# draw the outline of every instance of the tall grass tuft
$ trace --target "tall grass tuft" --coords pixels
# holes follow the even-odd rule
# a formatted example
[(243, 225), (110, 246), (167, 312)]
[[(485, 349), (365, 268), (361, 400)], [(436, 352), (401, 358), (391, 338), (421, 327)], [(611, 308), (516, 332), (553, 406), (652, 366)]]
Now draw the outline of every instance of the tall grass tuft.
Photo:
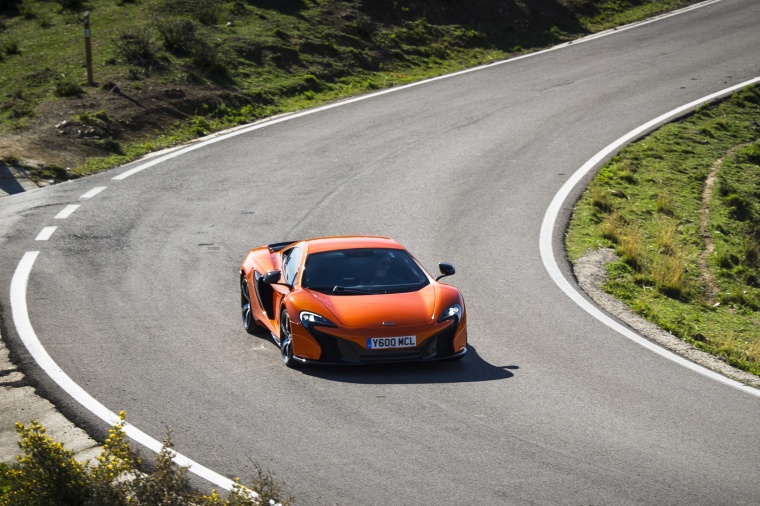
[(625, 223), (621, 215), (614, 211), (613, 213), (606, 215), (600, 226), (601, 236), (616, 244), (620, 242), (620, 233)]
[(646, 249), (643, 231), (641, 226), (637, 224), (633, 224), (625, 227), (620, 234), (618, 245), (615, 252), (622, 257), (623, 261), (635, 269), (640, 272), (644, 272), (647, 264), (646, 255)]
[(596, 207), (603, 211), (608, 212), (612, 211), (612, 206), (607, 189), (603, 185), (596, 183), (592, 183), (590, 187), (590, 195), (592, 204)]
[(668, 255), (672, 255), (675, 250), (676, 228), (676, 224), (673, 220), (662, 219), (657, 222), (656, 239), (656, 245), (658, 253)]
[(678, 299), (686, 297), (689, 291), (689, 283), (687, 273), (687, 269), (690, 260), (684, 252), (680, 251), (676, 251), (675, 253), (667, 255), (657, 255), (653, 262), (651, 271), (651, 277), (657, 289), (662, 293), (672, 298)]
[(674, 208), (675, 198), (664, 190), (658, 193), (656, 201), (656, 209), (659, 213), (670, 216), (673, 216), (675, 207)]

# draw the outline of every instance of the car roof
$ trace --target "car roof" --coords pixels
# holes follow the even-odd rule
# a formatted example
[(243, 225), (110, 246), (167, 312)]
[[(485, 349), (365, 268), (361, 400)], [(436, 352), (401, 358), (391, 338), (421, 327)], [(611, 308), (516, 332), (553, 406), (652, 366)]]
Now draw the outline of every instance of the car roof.
[(331, 237), (325, 237), (308, 239), (303, 241), (306, 245), (309, 253), (314, 253), (344, 249), (367, 248), (405, 249), (399, 243), (394, 240), (387, 237), (377, 236), (333, 236)]

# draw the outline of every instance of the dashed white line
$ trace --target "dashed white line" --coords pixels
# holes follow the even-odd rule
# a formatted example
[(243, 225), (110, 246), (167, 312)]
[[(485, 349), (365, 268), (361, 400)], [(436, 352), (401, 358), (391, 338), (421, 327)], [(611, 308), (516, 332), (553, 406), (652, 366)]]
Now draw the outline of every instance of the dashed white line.
[(67, 206), (54, 217), (54, 219), (65, 219), (67, 218), (75, 211), (80, 207), (78, 204), (72, 204)]
[[(20, 337), (34, 358), (52, 379), (87, 409), (110, 425), (117, 423), (119, 417), (93, 398), (62, 371), (47, 353), (32, 328), (27, 309), (26, 293), (29, 276), (39, 252), (34, 251), (26, 253), (17, 267), (11, 283), (11, 304), (13, 319)], [(184, 148), (139, 165), (112, 178), (114, 180), (122, 180), (155, 165), (215, 142), (271, 125), (328, 109), (341, 106), (423, 84), (512, 62), (578, 43), (608, 35), (611, 31), (534, 53), (394, 88), (272, 120), (255, 124)], [(554, 259), (551, 240), (554, 223), (560, 207), (572, 187), (577, 183), (581, 176), (593, 168), (594, 163), (589, 168), (582, 167), (562, 188), (553, 201), (545, 216), (541, 231), (541, 255), (547, 269), (556, 283), (587, 311), (607, 324), (625, 335), (631, 333), (589, 304), (574, 290), (561, 274)], [(174, 459), (179, 465), (188, 467), (191, 472), (226, 490), (232, 490), (233, 481), (177, 453)], [(156, 440), (128, 423), (124, 428), (129, 437), (158, 453), (163, 445)], [(684, 11), (698, 8), (722, 0), (708, 0), (658, 18), (674, 16)], [(57, 215), (55, 219), (65, 219), (80, 206), (71, 204)], [(82, 195), (81, 199), (91, 198), (104, 189), (99, 186)], [(745, 386), (739, 384), (738, 388), (757, 394)], [(634, 334), (633, 340), (649, 342)], [(38, 237), (42, 236), (46, 229), (56, 227), (45, 227)], [(616, 30), (633, 28), (636, 24)], [(724, 382), (733, 382), (721, 376)], [(666, 351), (658, 348), (661, 355)], [(705, 370), (712, 375), (716, 373)]]
[(585, 175), (602, 164), (604, 160), (638, 138), (660, 126), (702, 105), (727, 96), (747, 86), (760, 82), (760, 77), (753, 79), (696, 100), (662, 115), (635, 129), (612, 143), (594, 156), (572, 175), (555, 196), (545, 214), (540, 233), (540, 253), (545, 267), (555, 283), (570, 298), (593, 317), (629, 339), (659, 355), (707, 377), (760, 398), (760, 390), (741, 383), (692, 362), (679, 355), (657, 345), (632, 331), (611, 318), (581, 296), (563, 275), (556, 262), (553, 247), (553, 232), (558, 215), (569, 194)]
[(80, 200), (89, 199), (95, 196), (107, 188), (105, 187), (95, 187), (81, 196), (80, 195)]
[(57, 228), (56, 226), (47, 226), (42, 229), (35, 239), (37, 241), (46, 241), (50, 239), (50, 238)]

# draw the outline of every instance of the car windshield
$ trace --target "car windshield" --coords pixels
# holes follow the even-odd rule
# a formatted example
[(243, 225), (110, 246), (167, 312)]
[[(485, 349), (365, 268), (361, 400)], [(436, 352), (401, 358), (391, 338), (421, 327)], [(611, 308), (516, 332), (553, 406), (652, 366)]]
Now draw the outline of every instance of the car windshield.
[(369, 248), (361, 248), (315, 253), (308, 256), (304, 269), (301, 286), (312, 290), (339, 295), (352, 295), (405, 292), (415, 291), (429, 284), (429, 279), (418, 265), (405, 250)]

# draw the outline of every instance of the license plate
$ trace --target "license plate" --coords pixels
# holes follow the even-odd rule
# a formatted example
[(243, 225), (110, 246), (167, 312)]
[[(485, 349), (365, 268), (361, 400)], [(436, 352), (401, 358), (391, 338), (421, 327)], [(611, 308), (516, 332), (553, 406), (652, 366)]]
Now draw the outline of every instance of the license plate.
[(367, 349), (380, 349), (397, 348), (416, 347), (416, 336), (402, 336), (400, 337), (376, 338), (367, 338)]

